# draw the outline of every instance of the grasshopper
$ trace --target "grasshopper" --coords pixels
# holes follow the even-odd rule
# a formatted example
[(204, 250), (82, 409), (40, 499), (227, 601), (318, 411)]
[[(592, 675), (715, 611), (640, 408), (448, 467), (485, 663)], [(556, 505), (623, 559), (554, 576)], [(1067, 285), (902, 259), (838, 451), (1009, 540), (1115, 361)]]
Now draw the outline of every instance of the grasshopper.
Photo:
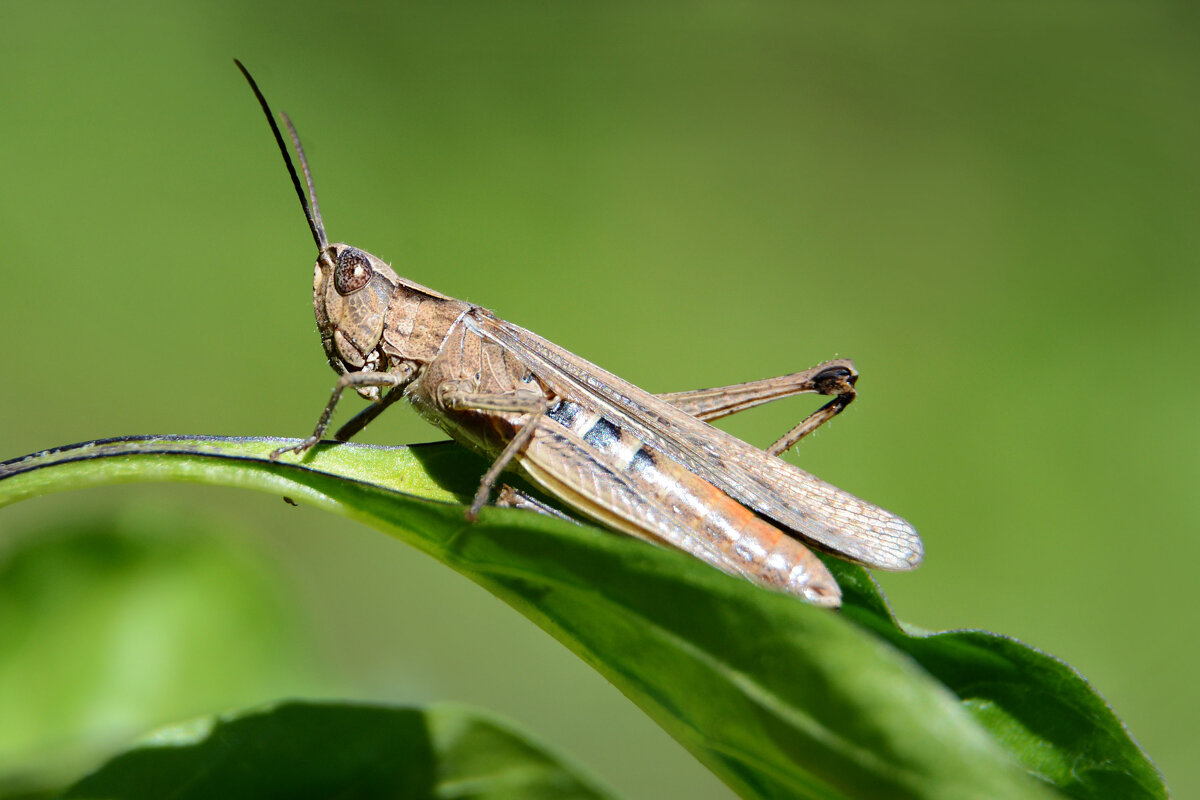
[[(822, 606), (839, 607), (842, 593), (828, 569), (805, 544), (869, 567), (893, 570), (915, 569), (923, 557), (922, 542), (911, 524), (778, 458), (785, 451), (853, 402), (858, 374), (850, 360), (838, 359), (783, 377), (696, 391), (653, 395), (487, 310), (404, 279), (374, 255), (345, 243), (328, 243), (305, 153), (288, 115), (281, 114), (304, 174), (307, 198), (270, 107), (247, 69), (238, 61), (270, 125), (303, 208), (318, 251), (313, 280), (315, 314), (325, 354), (339, 379), (311, 437), (270, 455), (303, 454), (319, 442), (344, 391), (351, 388), (374, 403), (337, 431), (335, 438), (346, 441), (399, 398), (407, 398), (420, 414), (460, 443), (492, 460), (465, 515), (472, 521), (489, 498), (503, 470), (513, 469), (568, 507), (604, 525), (646, 541), (677, 548), (721, 570)], [(711, 420), (801, 392), (833, 397), (764, 451), (706, 423)], [(502, 504), (559, 513), (539, 501), (505, 485), (499, 497)]]

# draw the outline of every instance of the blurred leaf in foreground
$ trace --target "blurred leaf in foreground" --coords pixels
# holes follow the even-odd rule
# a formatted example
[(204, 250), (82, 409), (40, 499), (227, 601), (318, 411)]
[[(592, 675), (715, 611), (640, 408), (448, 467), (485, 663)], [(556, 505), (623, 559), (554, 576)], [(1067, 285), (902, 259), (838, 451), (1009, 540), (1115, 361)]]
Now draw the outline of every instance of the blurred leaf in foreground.
[(306, 638), (295, 617), (295, 605), (272, 569), (225, 529), (173, 513), (142, 509), (111, 517), (5, 537), (0, 572), (0, 793), (9, 794), (74, 779), (81, 770), (151, 727), (213, 709), (243, 706), (315, 686)]
[(271, 708), (222, 717), (208, 717), (162, 729), (133, 749), (117, 757), (67, 791), (65, 799), (104, 798), (111, 800), (189, 800), (270, 798), (409, 799), (466, 797), (483, 800), (510, 798), (528, 800), (602, 800), (611, 796), (518, 732), (479, 713), (451, 706), (434, 706), (422, 709), (346, 704), (287, 703)]

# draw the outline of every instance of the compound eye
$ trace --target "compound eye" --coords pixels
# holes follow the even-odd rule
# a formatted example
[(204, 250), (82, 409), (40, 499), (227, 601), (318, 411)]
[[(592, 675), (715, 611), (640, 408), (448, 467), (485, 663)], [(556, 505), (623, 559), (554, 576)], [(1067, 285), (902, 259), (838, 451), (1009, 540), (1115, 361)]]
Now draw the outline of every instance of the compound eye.
[(334, 277), (334, 284), (338, 293), (344, 296), (360, 290), (369, 283), (373, 275), (373, 269), (367, 256), (360, 251), (352, 248), (347, 248), (339, 255)]

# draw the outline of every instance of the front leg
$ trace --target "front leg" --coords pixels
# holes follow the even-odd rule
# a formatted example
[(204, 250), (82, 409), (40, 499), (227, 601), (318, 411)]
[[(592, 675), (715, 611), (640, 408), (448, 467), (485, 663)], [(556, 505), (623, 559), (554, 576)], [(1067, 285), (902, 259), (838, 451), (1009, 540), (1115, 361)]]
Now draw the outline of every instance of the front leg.
[(369, 405), (345, 423), (334, 433), (333, 438), (339, 441), (348, 441), (393, 404), (404, 396), (403, 386), (396, 386), (386, 393), (382, 399)]
[(392, 388), (387, 400), (375, 401), (381, 404), (390, 404), (390, 397), (411, 381), (416, 371), (416, 365), (408, 361), (401, 361), (387, 372), (364, 372), (346, 373), (340, 376), (329, 401), (323, 410), (313, 434), (295, 445), (276, 449), (269, 456), (274, 461), (287, 452), (295, 452), (302, 455), (320, 441), (328, 425), (335, 408), (346, 388), (352, 387), (357, 388), (371, 386)]

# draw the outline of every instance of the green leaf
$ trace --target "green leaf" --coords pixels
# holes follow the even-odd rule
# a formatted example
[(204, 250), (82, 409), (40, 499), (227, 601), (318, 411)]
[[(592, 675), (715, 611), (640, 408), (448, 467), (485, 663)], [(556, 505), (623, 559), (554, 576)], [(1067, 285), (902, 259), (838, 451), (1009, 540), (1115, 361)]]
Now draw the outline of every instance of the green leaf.
[(394, 708), (356, 704), (286, 703), (275, 707), (227, 716), (208, 717), (164, 728), (68, 789), (63, 798), (121, 800), (192, 800), (270, 798), (409, 799), (432, 798), (599, 800), (612, 796), (503, 723), (458, 707)]
[(590, 663), (743, 797), (969, 797), (1053, 797), (1048, 784), (1073, 797), (1165, 797), (1160, 776), (1105, 704), (1078, 675), (1060, 663), (1006, 638), (975, 632), (911, 636), (896, 624), (869, 576), (861, 569), (831, 561), (847, 597), (843, 614), (830, 613), (720, 573), (688, 557), (603, 531), (508, 509), (485, 509), (474, 526), (464, 523), (461, 506), (446, 502), (470, 496), (484, 464), (452, 444), (390, 449), (352, 445), (322, 446), (301, 464), (271, 462), (266, 456), (281, 440), (149, 437), (96, 442), (30, 456), (0, 466), (0, 504), (60, 489), (136, 480), (187, 480), (270, 490), (362, 520), (435, 556), (511, 604)]
[(1168, 797), (1162, 777), (1109, 706), (1076, 671), (1062, 661), (1011, 638), (985, 631), (922, 632), (903, 625), (894, 618), (874, 583), (834, 570), (844, 590), (856, 596), (845, 606), (847, 615), (869, 628), (911, 656), (962, 699), (968, 710), (1031, 771), (1078, 798)]

